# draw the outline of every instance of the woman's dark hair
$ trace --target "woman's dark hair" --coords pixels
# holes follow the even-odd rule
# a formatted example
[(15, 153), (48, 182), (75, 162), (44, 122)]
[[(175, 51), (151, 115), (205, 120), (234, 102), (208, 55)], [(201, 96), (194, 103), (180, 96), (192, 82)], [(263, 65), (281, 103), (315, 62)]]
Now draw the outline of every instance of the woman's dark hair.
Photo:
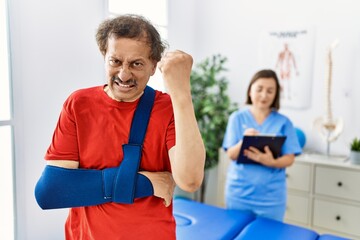
[(263, 78), (272, 78), (275, 80), (276, 84), (276, 92), (274, 100), (270, 107), (274, 109), (279, 110), (280, 106), (280, 86), (278, 78), (276, 73), (272, 70), (268, 69), (264, 69), (257, 72), (252, 78), (249, 84), (247, 91), (247, 97), (246, 104), (252, 104), (252, 101), (249, 95), (250, 93), (251, 87), (258, 79)]
[(167, 45), (162, 41), (159, 33), (153, 25), (148, 20), (141, 16), (132, 14), (128, 14), (109, 19), (108, 19), (101, 23), (97, 29), (96, 38), (97, 43), (102, 54), (105, 56), (107, 51), (108, 43), (108, 39), (112, 37), (119, 38), (128, 38), (132, 39), (141, 40), (145, 39), (151, 49), (150, 58), (151, 60), (160, 61), (163, 53)]

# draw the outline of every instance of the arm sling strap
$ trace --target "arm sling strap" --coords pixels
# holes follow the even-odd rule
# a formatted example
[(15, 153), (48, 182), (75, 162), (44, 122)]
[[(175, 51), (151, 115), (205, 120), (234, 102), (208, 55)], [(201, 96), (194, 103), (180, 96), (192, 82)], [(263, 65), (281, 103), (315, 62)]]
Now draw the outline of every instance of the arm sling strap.
[(155, 90), (147, 86), (139, 101), (138, 105), (135, 111), (131, 126), (128, 144), (122, 146), (124, 155), (123, 160), (119, 167), (107, 168), (102, 170), (88, 169), (69, 169), (47, 165), (35, 187), (35, 196), (38, 203), (41, 208), (46, 209), (91, 206), (110, 202), (123, 203), (133, 203), (134, 198), (144, 197), (153, 195), (153, 187), (149, 179), (145, 176), (138, 173), (140, 164), (142, 147), (155, 97)]
[[(129, 140), (128, 144), (125, 144), (122, 146), (124, 155), (123, 160), (120, 166), (114, 181), (113, 200), (114, 202), (129, 203), (133, 203), (136, 190), (137, 176), (139, 169), (141, 158), (142, 147), (146, 132), (152, 109), (154, 101), (155, 95), (155, 91), (151, 88), (147, 86), (144, 91), (143, 97), (142, 96), (134, 114), (131, 126)], [(152, 192), (153, 195), (153, 189)]]

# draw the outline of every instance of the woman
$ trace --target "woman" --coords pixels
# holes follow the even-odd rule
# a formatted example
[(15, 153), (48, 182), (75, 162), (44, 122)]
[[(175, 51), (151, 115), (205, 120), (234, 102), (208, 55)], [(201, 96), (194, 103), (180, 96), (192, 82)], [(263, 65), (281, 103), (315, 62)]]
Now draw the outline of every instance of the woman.
[[(285, 116), (279, 113), (280, 103), (280, 87), (277, 75), (273, 70), (261, 70), (254, 75), (249, 85), (247, 92), (247, 103), (249, 107), (245, 109), (236, 111), (230, 116), (223, 142), (223, 147), (232, 161), (228, 169), (225, 192), (226, 204), (227, 208), (232, 209), (236, 209), (249, 210), (260, 216), (266, 217), (282, 221), (285, 213), (286, 203), (286, 185), (285, 168), (289, 166), (294, 162), (295, 156), (301, 153), (301, 148), (298, 141), (295, 129), (291, 121)], [(244, 164), (235, 162), (239, 155), (243, 137), (246, 135), (261, 135), (268, 134), (286, 136), (286, 139), (282, 148), (280, 157), (274, 158), (269, 148), (259, 149), (252, 147), (244, 151), (244, 155), (248, 158), (260, 164)]]

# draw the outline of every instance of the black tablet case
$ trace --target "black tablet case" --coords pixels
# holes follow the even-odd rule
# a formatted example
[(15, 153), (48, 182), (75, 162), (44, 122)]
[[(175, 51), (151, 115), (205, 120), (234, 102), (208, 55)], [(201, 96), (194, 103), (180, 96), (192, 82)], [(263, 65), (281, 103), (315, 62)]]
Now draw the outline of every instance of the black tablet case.
[(237, 161), (238, 163), (242, 163), (259, 164), (259, 163), (252, 160), (244, 156), (244, 150), (247, 149), (251, 146), (256, 148), (263, 152), (264, 152), (264, 147), (268, 145), (270, 149), (273, 154), (273, 157), (276, 158), (280, 156), (281, 152), (282, 145), (283, 145), (286, 139), (286, 136), (263, 136), (259, 135), (257, 136), (244, 136), (242, 144), (239, 155)]

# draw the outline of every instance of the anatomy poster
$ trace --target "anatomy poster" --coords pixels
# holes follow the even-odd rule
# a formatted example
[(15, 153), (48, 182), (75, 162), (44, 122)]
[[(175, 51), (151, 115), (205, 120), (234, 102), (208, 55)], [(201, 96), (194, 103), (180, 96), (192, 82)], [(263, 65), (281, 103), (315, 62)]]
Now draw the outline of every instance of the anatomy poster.
[(269, 68), (275, 70), (279, 79), (281, 90), (281, 106), (295, 108), (309, 108), (311, 101), (311, 93), (313, 73), (314, 39), (314, 32), (308, 29), (294, 29), (292, 30), (273, 30), (263, 31), (260, 38), (259, 64), (261, 68)]

